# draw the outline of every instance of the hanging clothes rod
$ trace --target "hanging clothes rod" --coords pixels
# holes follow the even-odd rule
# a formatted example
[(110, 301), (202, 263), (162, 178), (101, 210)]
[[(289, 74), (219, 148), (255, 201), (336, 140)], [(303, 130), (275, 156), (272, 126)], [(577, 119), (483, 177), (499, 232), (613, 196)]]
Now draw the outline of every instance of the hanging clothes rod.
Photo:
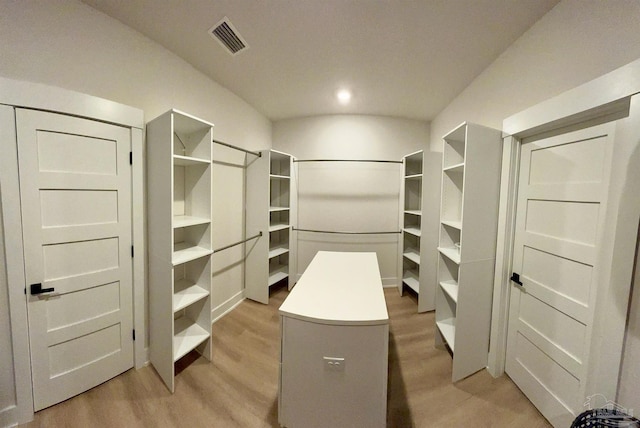
[(402, 161), (388, 160), (379, 160), (361, 159), (357, 160), (341, 159), (293, 159), (294, 164), (296, 162), (357, 162), (380, 163), (395, 163), (402, 164)]
[(342, 231), (327, 231), (323, 230), (305, 229), (300, 229), (294, 227), (293, 230), (298, 231), (318, 233), (339, 234), (357, 235), (380, 234), (400, 234), (402, 231), (391, 231), (369, 232), (364, 232)]
[(240, 151), (259, 157), (261, 157), (261, 153), (248, 150), (217, 140), (212, 140), (213, 143), (216, 144)]
[(214, 250), (214, 253), (225, 250), (244, 243), (248, 241), (262, 236), (262, 231), (259, 232), (259, 233), (253, 236), (237, 242)]

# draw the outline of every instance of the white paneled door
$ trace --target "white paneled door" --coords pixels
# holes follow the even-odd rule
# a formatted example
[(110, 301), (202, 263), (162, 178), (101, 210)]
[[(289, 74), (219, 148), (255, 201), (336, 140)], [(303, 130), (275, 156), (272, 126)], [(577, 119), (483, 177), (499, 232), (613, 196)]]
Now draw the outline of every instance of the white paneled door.
[(603, 230), (613, 142), (613, 125), (602, 125), (522, 144), (516, 219), (511, 300), (509, 317), (506, 372), (550, 422), (556, 427), (568, 427), (576, 415), (583, 411), (588, 392), (586, 386), (595, 304), (598, 292), (597, 271), (603, 268), (599, 261), (611, 259), (602, 255), (602, 251), (610, 251), (601, 244)]
[(23, 222), (34, 404), (35, 410), (42, 409), (85, 391), (133, 367), (132, 308), (131, 210), (130, 129), (93, 121), (50, 113), (18, 109), (16, 113), (22, 218)]

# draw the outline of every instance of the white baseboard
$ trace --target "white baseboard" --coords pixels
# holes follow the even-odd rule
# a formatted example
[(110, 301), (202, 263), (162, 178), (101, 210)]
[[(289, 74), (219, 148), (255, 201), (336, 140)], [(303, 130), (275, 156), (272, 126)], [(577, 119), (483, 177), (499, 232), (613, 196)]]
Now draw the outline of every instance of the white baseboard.
[(236, 294), (212, 310), (212, 324), (225, 315), (231, 311), (241, 303), (245, 299), (243, 290)]
[[(0, 410), (0, 427), (10, 427), (17, 426), (19, 422), (18, 419), (18, 414), (17, 410), (18, 410), (16, 405), (12, 405), (4, 409)], [(27, 422), (26, 420), (21, 422)]]

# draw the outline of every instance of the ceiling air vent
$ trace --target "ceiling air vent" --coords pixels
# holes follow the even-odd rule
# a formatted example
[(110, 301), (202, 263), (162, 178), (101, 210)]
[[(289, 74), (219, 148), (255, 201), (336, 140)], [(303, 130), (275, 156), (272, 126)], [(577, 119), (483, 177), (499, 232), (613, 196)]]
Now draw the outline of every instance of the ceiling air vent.
[(209, 30), (209, 34), (228, 50), (231, 55), (235, 55), (247, 49), (248, 45), (243, 39), (227, 17), (224, 17), (221, 21)]

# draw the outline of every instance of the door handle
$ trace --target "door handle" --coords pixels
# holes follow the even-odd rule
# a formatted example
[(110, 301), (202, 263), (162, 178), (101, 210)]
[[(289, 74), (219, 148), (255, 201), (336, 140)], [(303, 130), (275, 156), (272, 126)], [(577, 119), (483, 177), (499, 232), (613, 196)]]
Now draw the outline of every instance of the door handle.
[(523, 284), (520, 279), (520, 275), (519, 274), (514, 272), (510, 278), (510, 280), (520, 287), (523, 287)]
[(30, 287), (30, 291), (31, 295), (38, 295), (40, 294), (54, 292), (54, 288), (42, 288), (42, 284), (41, 283), (37, 283), (35, 284), (31, 284)]

